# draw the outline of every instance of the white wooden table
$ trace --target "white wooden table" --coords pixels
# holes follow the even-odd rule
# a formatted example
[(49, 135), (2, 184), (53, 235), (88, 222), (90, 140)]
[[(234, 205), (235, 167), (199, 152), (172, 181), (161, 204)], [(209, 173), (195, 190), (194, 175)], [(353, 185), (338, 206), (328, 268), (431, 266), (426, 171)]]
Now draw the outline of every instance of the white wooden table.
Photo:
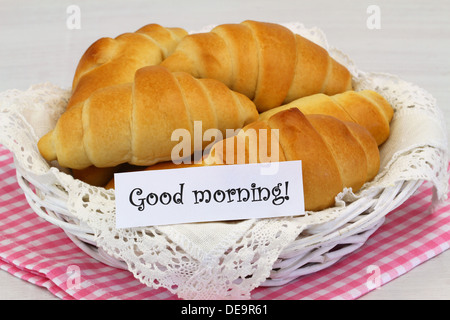
[[(208, 0), (176, 0), (168, 2), (162, 0), (142, 1), (96, 1), (74, 0), (69, 2), (56, 0), (26, 1), (2, 0), (0, 7), (0, 92), (9, 89), (27, 89), (30, 85), (47, 81), (63, 87), (70, 87), (74, 71), (79, 59), (88, 46), (100, 37), (107, 36), (114, 37), (124, 32), (133, 31), (146, 24), (152, 22), (167, 26), (182, 27), (189, 31), (198, 30), (208, 25), (242, 21), (248, 19), (273, 22), (285, 22), (298, 21), (308, 26), (317, 26), (325, 32), (329, 42), (351, 56), (358, 67), (363, 70), (392, 73), (429, 91), (437, 100), (449, 124), (450, 117), (450, 25), (450, 1), (397, 1), (376, 0), (372, 1), (344, 0), (340, 1), (260, 0), (249, 1), (235, 0), (214, 1)], [(397, 279), (366, 295), (360, 299), (450, 299), (450, 249)], [(57, 299), (48, 291), (13, 277), (4, 271), (0, 271), (0, 299)]]

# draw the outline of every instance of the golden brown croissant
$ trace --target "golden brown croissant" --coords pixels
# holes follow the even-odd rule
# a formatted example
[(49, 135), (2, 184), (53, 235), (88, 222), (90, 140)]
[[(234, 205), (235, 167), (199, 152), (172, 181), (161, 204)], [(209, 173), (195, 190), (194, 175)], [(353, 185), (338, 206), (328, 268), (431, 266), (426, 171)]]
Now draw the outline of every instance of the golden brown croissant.
[(226, 24), (217, 26), (209, 32), (188, 35), (181, 40), (174, 52), (160, 64), (174, 71), (185, 71), (198, 78), (211, 78), (216, 79), (224, 83), (233, 90), (244, 94), (256, 103), (259, 113), (304, 96), (319, 93), (331, 95), (351, 89), (351, 75), (347, 69), (332, 58), (325, 49), (301, 36), (278, 24), (253, 21), (245, 21), (239, 24)]
[[(350, 121), (355, 122), (364, 127), (370, 132), (380, 146), (389, 137), (390, 131), (390, 122), (393, 116), (393, 108), (381, 95), (374, 91), (370, 90), (363, 90), (358, 92), (353, 91), (349, 91), (332, 96), (328, 96), (324, 94), (317, 94), (295, 100), (290, 103), (267, 111), (260, 114), (260, 120), (266, 120), (276, 113), (292, 108), (297, 108), (304, 114), (321, 114), (333, 116), (343, 121)], [(78, 178), (91, 184), (103, 186), (111, 179), (114, 172), (105, 172), (99, 183), (95, 184), (91, 180), (97, 176), (96, 174), (90, 174), (88, 177), (84, 176)], [(178, 168), (179, 166), (169, 163), (162, 166)], [(157, 168), (160, 166), (152, 166)], [(74, 176), (77, 176), (76, 171)]]
[(180, 28), (166, 28), (156, 24), (149, 24), (132, 33), (124, 33), (113, 39), (105, 37), (98, 40), (91, 45), (85, 52), (80, 60), (75, 73), (72, 86), (72, 95), (68, 104), (69, 108), (86, 99), (96, 90), (100, 88), (123, 83), (132, 82), (136, 71), (140, 68), (146, 66), (159, 64), (162, 60), (172, 53), (175, 47), (179, 42), (188, 32)]
[[(192, 165), (186, 164), (177, 165), (171, 162), (160, 163), (149, 167), (145, 170), (154, 170), (178, 168), (183, 168), (191, 166), (275, 162), (280, 161), (301, 160), (304, 191), (305, 209), (313, 211), (324, 209), (333, 205), (335, 200), (335, 196), (345, 188), (351, 188), (355, 193), (362, 187), (364, 183), (373, 179), (379, 171), (380, 159), (377, 143), (371, 134), (363, 127), (353, 122), (343, 121), (329, 115), (305, 115), (296, 108), (292, 108), (279, 112), (267, 119), (256, 121), (245, 126), (237, 135), (218, 142), (213, 146), (209, 155), (204, 159)], [(107, 188), (114, 188), (114, 179), (108, 183)], [(274, 129), (278, 130), (277, 134), (271, 134)]]
[(260, 114), (260, 119), (267, 119), (278, 112), (292, 108), (297, 108), (305, 114), (322, 114), (332, 116), (344, 121), (352, 121), (366, 128), (373, 136), (379, 145), (386, 141), (390, 134), (390, 123), (392, 119), (394, 111), (391, 105), (378, 92), (371, 90), (364, 90), (360, 91), (349, 91), (331, 96), (323, 94), (317, 94), (295, 100), (285, 105), (270, 110)]
[(257, 119), (258, 113), (253, 102), (243, 95), (232, 91), (219, 81), (208, 79), (196, 79), (190, 75), (182, 72), (172, 73), (162, 66), (147, 66), (136, 71), (134, 82), (102, 88), (96, 91), (86, 100), (69, 109), (61, 116), (53, 130), (40, 139), (38, 146), (43, 157), (49, 161), (57, 160), (62, 167), (77, 169), (83, 169), (92, 165), (99, 167), (113, 167), (125, 162), (135, 165), (150, 165), (157, 162), (171, 160), (172, 149), (178, 142), (170, 140), (175, 129), (187, 129), (193, 137), (193, 121), (202, 121), (202, 132), (212, 128), (219, 129), (224, 136), (227, 129), (237, 129)]
[[(183, 28), (166, 28), (156, 24), (149, 24), (132, 33), (125, 33), (115, 38), (102, 38), (93, 43), (86, 51), (80, 60), (75, 73), (72, 86), (72, 94), (67, 106), (69, 108), (86, 99), (97, 89), (109, 86), (133, 81), (136, 70), (145, 66), (158, 64), (173, 52), (174, 48), (187, 33)], [(73, 176), (92, 185), (99, 186), (105, 185), (119, 168), (97, 168), (93, 166), (80, 170), (72, 170)]]
[[(292, 108), (297, 108), (304, 114), (321, 114), (333, 116), (343, 121), (352, 121), (366, 128), (372, 135), (380, 146), (390, 136), (390, 122), (393, 116), (393, 109), (383, 96), (372, 90), (363, 90), (358, 92), (352, 91), (347, 91), (343, 93), (332, 96), (328, 96), (324, 94), (317, 94), (295, 100), (287, 104), (267, 111), (260, 114), (259, 119), (266, 120), (278, 112)], [(96, 185), (103, 186), (112, 178), (114, 172), (106, 173)], [(78, 178), (91, 184), (96, 175), (90, 175), (88, 180), (84, 177), (78, 177)], [(174, 164), (173, 167), (178, 167)]]
[[(314, 211), (323, 209), (333, 205), (335, 196), (345, 188), (351, 188), (355, 192), (359, 190), (365, 182), (372, 180), (379, 171), (380, 161), (378, 146), (372, 135), (363, 127), (353, 122), (343, 121), (331, 116), (315, 114), (305, 115), (296, 108), (292, 108), (277, 113), (267, 119), (254, 122), (246, 126), (236, 136), (217, 142), (211, 150), (209, 157), (204, 160), (206, 164), (228, 164), (257, 162), (301, 160), (304, 190), (305, 206), (306, 210)], [(262, 130), (267, 130), (267, 134), (255, 135), (253, 140), (247, 132), (252, 130), (258, 132)], [(239, 144), (245, 145), (245, 152), (238, 153)], [(270, 135), (273, 129), (278, 129), (278, 135)], [(227, 145), (229, 139), (233, 139), (232, 148)], [(266, 149), (261, 154), (261, 147)], [(273, 150), (279, 150), (274, 155)], [(279, 148), (273, 149), (274, 144)]]

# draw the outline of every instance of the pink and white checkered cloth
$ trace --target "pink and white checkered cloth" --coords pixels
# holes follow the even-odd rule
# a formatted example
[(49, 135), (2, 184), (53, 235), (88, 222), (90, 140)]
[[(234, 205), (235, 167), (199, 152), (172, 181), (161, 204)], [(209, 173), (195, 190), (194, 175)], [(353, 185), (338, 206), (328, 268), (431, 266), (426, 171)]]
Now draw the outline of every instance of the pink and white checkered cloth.
[[(49, 223), (35, 214), (29, 206), (22, 191), (17, 184), (12, 154), (0, 144), (0, 268), (17, 277), (48, 289), (54, 295), (62, 299), (121, 299), (176, 300), (177, 296), (164, 289), (153, 290), (140, 283), (130, 272), (107, 266), (89, 256), (76, 246), (60, 228)], [(431, 200), (431, 186), (425, 182), (409, 200), (387, 216), (384, 225), (376, 231), (363, 247), (346, 258), (326, 269), (300, 278), (286, 285), (278, 287), (259, 287), (252, 292), (252, 299), (355, 299), (409, 271), (416, 266), (448, 249), (450, 245), (450, 200), (432, 214), (426, 213)]]

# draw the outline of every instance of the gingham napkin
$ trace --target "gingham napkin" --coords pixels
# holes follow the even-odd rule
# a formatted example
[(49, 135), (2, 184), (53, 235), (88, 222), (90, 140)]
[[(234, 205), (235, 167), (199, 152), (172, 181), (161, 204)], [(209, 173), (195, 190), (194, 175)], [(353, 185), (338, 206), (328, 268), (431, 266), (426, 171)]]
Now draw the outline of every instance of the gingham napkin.
[[(19, 278), (45, 288), (61, 299), (124, 299), (173, 300), (178, 298), (165, 289), (150, 289), (134, 278), (130, 272), (104, 265), (87, 255), (73, 243), (62, 230), (37, 216), (28, 205), (24, 195), (17, 183), (12, 154), (0, 144), (0, 268)], [(427, 211), (432, 194), (431, 184), (425, 183), (410, 199), (386, 217), (385, 223), (368, 241), (362, 248), (327, 269), (300, 278), (287, 285), (276, 287), (259, 287), (252, 292), (252, 299), (355, 299), (407, 272), (421, 263), (447, 250), (450, 245), (450, 204), (449, 200), (431, 214)], [(380, 275), (375, 279), (374, 274)]]

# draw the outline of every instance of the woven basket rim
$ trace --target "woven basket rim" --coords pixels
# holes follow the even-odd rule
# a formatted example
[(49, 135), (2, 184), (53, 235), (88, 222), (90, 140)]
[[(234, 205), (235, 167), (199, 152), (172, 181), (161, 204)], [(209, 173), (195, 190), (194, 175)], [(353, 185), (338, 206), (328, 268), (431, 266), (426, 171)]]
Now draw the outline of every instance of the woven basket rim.
[[(361, 197), (347, 207), (350, 213), (346, 218), (339, 220), (331, 220), (320, 226), (315, 226), (317, 230), (306, 236), (301, 235), (283, 249), (277, 261), (274, 265), (271, 275), (261, 286), (275, 286), (282, 285), (303, 276), (326, 268), (361, 247), (374, 232), (382, 225), (385, 215), (400, 205), (413, 194), (423, 182), (421, 179), (416, 181), (400, 181), (394, 186), (381, 189), (373, 198)], [(19, 162), (15, 160), (17, 180), (20, 187), (24, 192), (26, 199), (35, 213), (48, 222), (61, 228), (73, 242), (78, 247), (93, 258), (112, 267), (128, 270), (126, 263), (109, 255), (96, 243), (94, 231), (76, 217), (63, 205), (68, 195), (61, 191), (60, 187), (55, 185), (41, 184), (40, 177), (33, 174), (29, 175)], [(338, 251), (335, 247), (341, 247)]]

